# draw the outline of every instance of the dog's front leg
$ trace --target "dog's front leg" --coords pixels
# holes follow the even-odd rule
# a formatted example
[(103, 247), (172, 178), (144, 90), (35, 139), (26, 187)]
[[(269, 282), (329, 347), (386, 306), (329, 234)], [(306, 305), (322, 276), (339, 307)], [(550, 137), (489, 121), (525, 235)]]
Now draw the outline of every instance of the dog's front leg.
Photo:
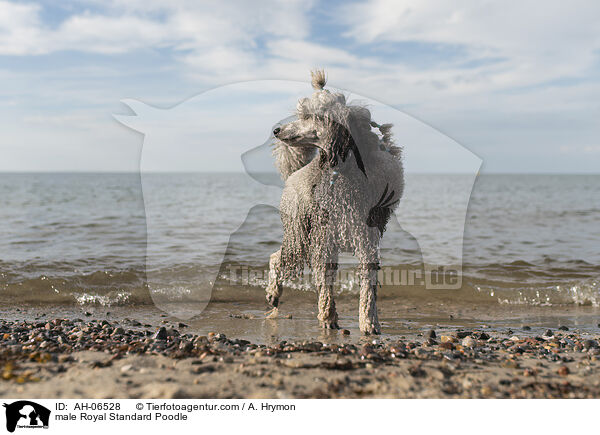
[(339, 329), (337, 312), (333, 295), (333, 289), (335, 281), (335, 277), (337, 272), (337, 262), (336, 262), (325, 265), (321, 265), (314, 271), (318, 293), (318, 307), (319, 311), (318, 318), (322, 327), (326, 329)]
[(379, 262), (373, 263), (365, 263), (361, 264), (359, 273), (361, 283), (359, 307), (359, 327), (362, 333), (367, 335), (374, 334), (380, 334), (380, 324), (379, 324), (376, 304), (377, 294), (377, 275), (379, 268)]
[(283, 290), (281, 280), (281, 249), (271, 255), (269, 263), (270, 267), (268, 279), (268, 284), (266, 290), (266, 300), (269, 305), (274, 308), (278, 307), (279, 301)]

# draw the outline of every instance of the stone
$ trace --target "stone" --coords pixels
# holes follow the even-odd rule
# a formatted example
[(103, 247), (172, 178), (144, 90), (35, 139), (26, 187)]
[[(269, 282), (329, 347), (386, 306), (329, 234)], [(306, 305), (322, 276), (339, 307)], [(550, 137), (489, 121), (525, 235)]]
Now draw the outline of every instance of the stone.
[(166, 340), (168, 337), (167, 331), (165, 327), (160, 327), (156, 333), (155, 334), (153, 338), (157, 340)]
[(468, 336), (462, 340), (461, 345), (464, 347), (472, 348), (476, 346), (476, 342), (472, 337)]
[(472, 333), (469, 331), (458, 331), (456, 334), (457, 338), (462, 339), (471, 335)]

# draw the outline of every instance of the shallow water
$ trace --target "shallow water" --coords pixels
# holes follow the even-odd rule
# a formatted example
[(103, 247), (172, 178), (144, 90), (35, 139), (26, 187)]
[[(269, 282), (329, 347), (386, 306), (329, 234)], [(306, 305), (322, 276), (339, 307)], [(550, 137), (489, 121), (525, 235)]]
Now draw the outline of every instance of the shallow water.
[(57, 318), (108, 320), (112, 324), (118, 323), (132, 329), (129, 318), (143, 323), (139, 328), (154, 330), (163, 325), (172, 326), (182, 332), (206, 336), (209, 332), (219, 332), (231, 338), (245, 339), (257, 344), (276, 344), (284, 340), (291, 341), (317, 340), (326, 343), (362, 343), (374, 340), (385, 341), (404, 339), (422, 341), (432, 328), (439, 335), (447, 335), (459, 330), (476, 330), (497, 333), (509, 337), (541, 336), (549, 328), (555, 331), (560, 327), (567, 327), (570, 333), (575, 333), (583, 337), (595, 338), (600, 332), (598, 309), (588, 306), (574, 306), (548, 307), (517, 305), (469, 305), (448, 300), (424, 303), (420, 300), (382, 297), (379, 302), (379, 310), (382, 332), (380, 336), (363, 336), (358, 329), (356, 298), (345, 295), (336, 300), (340, 326), (347, 334), (339, 330), (325, 330), (319, 327), (316, 317), (316, 296), (309, 293), (282, 299), (278, 319), (265, 319), (265, 307), (260, 293), (248, 288), (234, 301), (217, 297), (203, 310), (202, 314), (181, 324), (180, 319), (166, 314), (152, 305), (115, 306), (109, 307), (98, 305), (24, 305), (4, 307), (1, 312), (3, 320), (18, 321), (43, 322)]
[[(151, 195), (142, 196), (142, 179), (136, 174), (0, 174), (0, 302), (14, 306), (24, 302), (71, 306), (120, 306), (152, 304), (146, 280), (162, 282), (161, 290), (186, 303), (199, 294), (206, 295), (215, 279), (211, 274), (223, 259), (223, 240), (227, 248), (225, 263), (241, 268), (242, 282), (228, 280), (231, 270), (223, 266), (211, 298), (232, 306), (239, 302), (241, 293), (251, 294), (258, 311), (263, 310), (262, 296), (269, 255), (278, 249), (283, 232), (275, 205), (282, 190), (262, 185), (243, 174), (146, 174), (144, 183)], [(426, 290), (419, 282), (386, 281), (380, 293), (389, 301), (412, 299), (419, 306), (449, 301), (456, 306), (488, 305), (559, 306), (579, 305), (595, 307), (600, 306), (600, 175), (482, 175), (477, 178), (467, 213), (464, 236), (462, 289), (451, 291)], [(444, 232), (442, 214), (453, 206), (451, 186), (464, 181), (461, 175), (408, 175), (405, 183), (424, 200), (407, 212), (438, 244), (441, 253), (453, 242)], [(420, 270), (422, 259), (418, 242), (392, 218), (382, 244), (382, 265), (395, 270)], [(286, 290), (283, 301), (289, 306), (301, 301), (313, 287), (308, 283), (295, 282)], [(339, 292), (349, 298), (358, 291), (350, 270), (339, 284)], [(313, 319), (312, 303), (298, 303), (299, 315)], [(344, 270), (352, 267), (353, 259), (343, 256)]]

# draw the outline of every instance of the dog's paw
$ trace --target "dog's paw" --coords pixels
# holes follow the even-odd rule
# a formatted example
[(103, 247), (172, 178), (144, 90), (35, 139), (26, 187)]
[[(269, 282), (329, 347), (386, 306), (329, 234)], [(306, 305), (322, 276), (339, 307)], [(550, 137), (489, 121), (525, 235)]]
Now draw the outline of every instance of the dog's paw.
[(266, 297), (266, 301), (269, 306), (275, 308), (277, 308), (279, 303), (279, 297), (275, 296), (271, 294), (267, 294)]
[(271, 310), (266, 312), (265, 314), (265, 318), (268, 319), (275, 319), (279, 318), (279, 311), (277, 307), (273, 307)]
[(321, 327), (325, 329), (340, 329), (340, 328), (336, 319), (332, 321), (321, 321)]
[(366, 335), (380, 335), (381, 333), (381, 328), (378, 322), (364, 322), (366, 323), (360, 325), (360, 329), (363, 334)]

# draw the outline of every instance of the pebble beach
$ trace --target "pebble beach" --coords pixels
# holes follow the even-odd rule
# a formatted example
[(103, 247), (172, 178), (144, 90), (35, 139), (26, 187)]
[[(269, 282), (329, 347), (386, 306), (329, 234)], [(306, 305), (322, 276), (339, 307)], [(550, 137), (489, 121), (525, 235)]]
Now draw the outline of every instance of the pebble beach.
[(332, 331), (343, 339), (338, 344), (312, 340), (282, 341), (278, 343), (258, 344), (214, 331), (203, 335), (191, 333), (185, 323), (164, 321), (155, 325), (125, 318), (117, 320), (96, 319), (89, 314), (86, 318), (54, 318), (41, 321), (0, 320), (0, 396), (7, 398), (35, 397), (42, 398), (595, 398), (600, 397), (600, 335), (578, 333), (565, 326), (537, 334), (526, 325), (503, 331), (487, 331), (483, 329), (436, 329), (400, 339), (374, 337), (358, 337), (345, 341), (352, 334), (349, 330)]

